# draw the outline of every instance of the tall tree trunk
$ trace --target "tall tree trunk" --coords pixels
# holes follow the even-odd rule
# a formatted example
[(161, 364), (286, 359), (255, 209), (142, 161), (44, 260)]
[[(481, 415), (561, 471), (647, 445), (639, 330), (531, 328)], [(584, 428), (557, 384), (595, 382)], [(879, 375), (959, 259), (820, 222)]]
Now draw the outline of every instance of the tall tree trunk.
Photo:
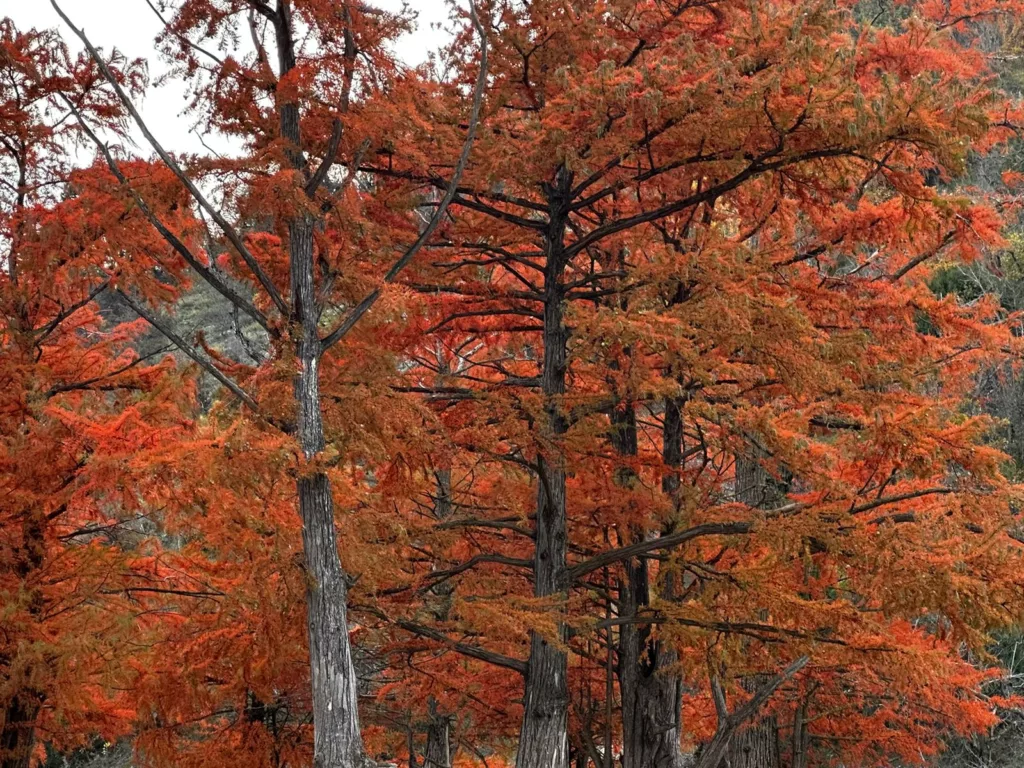
[[(332, 493), (329, 480), (325, 472), (312, 472), (299, 477), (297, 485), (304, 551), (308, 571), (307, 620), (310, 658), (314, 728), (314, 765), (318, 768), (358, 768), (365, 760), (358, 718), (356, 678), (349, 639), (347, 615), (347, 584), (338, 553)], [(314, 221), (307, 216), (289, 222), (293, 324), (299, 334), (296, 344), (299, 371), (295, 381), (296, 421), (299, 441), (305, 457), (310, 460), (321, 453), (325, 446), (320, 394), (320, 371), (319, 307), (315, 299), (313, 237)]]
[(0, 714), (4, 718), (0, 722), (0, 768), (28, 768), (34, 745), (34, 724), (40, 708), (39, 698), (23, 693), (14, 697)]
[[(15, 689), (5, 704), (0, 705), (0, 768), (28, 768), (35, 744), (35, 724), (45, 698), (44, 693), (25, 686)], [(45, 561), (45, 517), (40, 509), (26, 510), (22, 530), (22, 542), (13, 565), (13, 570), (24, 586), (28, 586), (31, 597), (28, 607), (29, 613), (34, 620), (41, 621), (45, 609), (42, 593), (38, 586), (31, 585), (34, 574), (38, 574)]]
[[(679, 660), (674, 650), (652, 637), (648, 626), (625, 623), (621, 629), (619, 675), (622, 700), (623, 768), (680, 768), (684, 761), (680, 748), (682, 679), (670, 668)], [(678, 488), (678, 467), (681, 460), (681, 416), (677, 403), (669, 400), (666, 404), (663, 462), (667, 465), (662, 489), (673, 495)], [(627, 582), (622, 586), (622, 616), (631, 616), (650, 602), (650, 579), (647, 559), (627, 562)], [(613, 442), (620, 453), (634, 456), (637, 451), (636, 420), (631, 408), (613, 415)], [(673, 590), (670, 579), (663, 587), (670, 597)]]
[[(758, 721), (737, 731), (730, 742), (724, 765), (730, 768), (780, 768), (780, 754), (777, 718), (771, 715), (763, 717)], [(771, 679), (771, 675), (756, 675), (744, 682), (744, 688), (752, 692)]]
[[(431, 696), (428, 703), (427, 734), (423, 768), (451, 768), (451, 747), (449, 734), (453, 718), (451, 715), (439, 712), (436, 700)], [(452, 487), (452, 470), (446, 467), (434, 471), (436, 483), (433, 511), (435, 519), (443, 522), (451, 517), (453, 510)], [(445, 580), (433, 586), (429, 592), (435, 599), (427, 605), (435, 622), (445, 622), (449, 620), (454, 598), (455, 581)]]
[(663, 443), (663, 454), (664, 474), (662, 478), (662, 489), (665, 494), (673, 498), (678, 491), (680, 486), (680, 475), (682, 459), (682, 412), (680, 402), (674, 398), (666, 398), (664, 406)]
[(431, 699), (429, 706), (429, 716), (427, 728), (427, 738), (424, 759), (423, 768), (452, 768), (452, 754), (450, 736), (451, 716), (438, 713), (435, 700)]
[[(328, 476), (320, 470), (301, 475), (297, 482), (298, 501), (307, 574), (307, 628), (310, 658), (314, 735), (314, 768), (360, 768), (366, 761), (359, 723), (356, 676), (351, 651), (347, 615), (347, 581), (338, 554), (332, 490)], [(316, 293), (314, 241), (315, 219), (304, 211), (287, 221), (291, 288), (291, 325), (298, 368), (294, 388), (297, 437), (306, 460), (316, 458), (325, 447), (320, 386), (321, 341), (319, 334), (321, 307)], [(304, 168), (299, 104), (290, 101), (279, 106), (279, 127), (290, 163), (297, 172)], [(282, 78), (296, 66), (290, 0), (278, 0), (274, 20), (279, 68)]]
[[(452, 473), (450, 468), (435, 469), (436, 486), (433, 509), (434, 516), (440, 523), (452, 517), (453, 505), (451, 481)], [(429, 594), (434, 598), (427, 606), (435, 622), (445, 622), (449, 620), (454, 598), (453, 598), (456, 582), (452, 580), (441, 580), (429, 589)]]
[[(724, 764), (730, 768), (780, 768), (781, 763), (780, 752), (779, 723), (775, 715), (765, 715), (755, 722), (741, 728), (732, 736)], [(754, 507), (769, 508), (778, 505), (784, 494), (777, 483), (766, 470), (761, 460), (767, 454), (761, 449), (752, 445), (748, 454), (737, 456), (735, 474), (735, 495), (737, 500)], [(745, 690), (752, 693), (764, 686), (772, 679), (770, 674), (748, 676), (742, 683)]]
[[(560, 396), (565, 392), (568, 335), (563, 316), (564, 291), (561, 285), (561, 276), (565, 266), (563, 242), (566, 217), (565, 204), (572, 177), (564, 169), (558, 173), (557, 189), (548, 190), (551, 211), (545, 245), (547, 258), (545, 273), (542, 390), (545, 399), (546, 421), (543, 427), (546, 446), (539, 453), (537, 461), (538, 477), (536, 535), (534, 555), (534, 593), (536, 597), (554, 597), (564, 594), (567, 565), (566, 469), (560, 446), (555, 444), (567, 430), (567, 421), (561, 410)], [(524, 711), (516, 763), (517, 768), (568, 768), (568, 666), (566, 653), (539, 633), (533, 631), (525, 681)], [(559, 641), (565, 641), (565, 626), (559, 621)]]
[(808, 756), (807, 713), (814, 690), (812, 688), (804, 697), (794, 715), (793, 731), (791, 741), (791, 768), (806, 768)]

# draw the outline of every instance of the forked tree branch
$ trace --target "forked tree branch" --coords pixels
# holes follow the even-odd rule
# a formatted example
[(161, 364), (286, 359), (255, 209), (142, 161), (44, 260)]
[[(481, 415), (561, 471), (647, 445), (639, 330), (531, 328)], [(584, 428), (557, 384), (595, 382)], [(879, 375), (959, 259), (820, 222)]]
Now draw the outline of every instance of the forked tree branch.
[[(169, 351), (172, 345), (168, 345), (146, 355), (140, 356), (117, 369), (102, 375), (79, 381), (56, 385), (50, 388), (45, 395), (48, 399), (63, 393), (75, 391), (82, 391), (92, 389), (101, 382), (109, 381), (143, 364), (149, 360), (159, 356)], [(100, 390), (109, 389), (118, 389), (117, 385), (102, 385), (95, 388)]]
[[(570, 567), (565, 573), (566, 587), (595, 570), (658, 550), (668, 549), (700, 537), (709, 536), (743, 535), (753, 533), (757, 523), (764, 519), (776, 519), (792, 515), (812, 507), (809, 503), (795, 502), (761, 513), (757, 521), (730, 521), (702, 524), (656, 538), (609, 550)], [(847, 509), (847, 515), (855, 515), (887, 505), (934, 495), (946, 495), (954, 493), (955, 489), (940, 486), (922, 489), (884, 497)]]
[(66, 308), (62, 308), (55, 317), (37, 330), (38, 336), (34, 341), (37, 346), (41, 345), (57, 328), (61, 324), (75, 313), (88, 305), (109, 287), (110, 281), (106, 279), (89, 292), (85, 297)]
[(51, 0), (51, 4), (60, 17), (83, 43), (102, 74), (149, 143), (163, 162), (175, 175), (196, 201), (214, 220), (243, 259), (257, 280), (267, 293), (283, 317), (289, 317), (288, 308), (277, 288), (244, 243), (236, 230), (208, 200), (155, 137), (130, 99), (108, 66), (82, 29), (76, 27), (55, 0)]
[(466, 138), (446, 191), (426, 226), (415, 241), (385, 275), (381, 286), (375, 289), (354, 307), (335, 329), (322, 340), (321, 349), (327, 351), (347, 334), (380, 298), (384, 286), (393, 282), (432, 236), (445, 216), (448, 208), (457, 193), (458, 186), (468, 162), (479, 122), (487, 80), (488, 68), (488, 48), (486, 32), (477, 14), (476, 7), (470, 2), (470, 19), (480, 39), (480, 67), (473, 94), (472, 103)]
[(130, 194), (142, 213), (168, 244), (213, 288), (256, 322), (273, 337), (276, 333), (270, 326), (266, 317), (249, 301), (235, 291), (212, 270), (204, 265), (178, 237), (160, 220), (123, 173), (108, 147), (88, 124), (79, 109), (64, 95), (63, 100), (83, 130), (103, 156), (109, 169), (118, 181)]
[(416, 636), (435, 641), (465, 656), (479, 660), (500, 667), (513, 670), (522, 675), (526, 675), (527, 662), (476, 646), (454, 640), (439, 630), (410, 621), (402, 619), (392, 619), (379, 609), (368, 606), (353, 606), (353, 610), (361, 610), (377, 618), (394, 625)]
[(847, 147), (835, 147), (807, 151), (784, 159), (767, 161), (775, 152), (766, 153), (755, 159), (735, 176), (701, 191), (653, 209), (620, 219), (612, 220), (594, 229), (566, 248), (566, 257), (572, 257), (589, 247), (614, 234), (665, 218), (691, 207), (714, 199), (741, 186), (745, 182), (760, 175), (811, 160), (850, 156), (854, 151)]
[(750, 534), (754, 528), (754, 523), (747, 521), (708, 523), (699, 525), (654, 539), (642, 541), (635, 544), (606, 551), (567, 569), (565, 574), (566, 586), (570, 585), (587, 574), (607, 566), (660, 549), (667, 549), (697, 538), (705, 536)]
[(712, 692), (718, 718), (718, 725), (715, 735), (702, 751), (695, 768), (719, 768), (733, 735), (745, 723), (753, 719), (776, 691), (805, 667), (809, 660), (808, 656), (801, 656), (759, 690), (742, 706), (732, 713), (728, 712), (725, 695), (718, 675), (712, 670), (710, 675)]
[(220, 66), (224, 66), (225, 61), (215, 54), (189, 40), (187, 36), (175, 30), (171, 24), (163, 15), (158, 7), (154, 5), (153, 0), (144, 0), (163, 25), (166, 32), (174, 36), (183, 44), (194, 51), (207, 57)]
[(204, 355), (197, 350), (166, 324), (160, 320), (140, 303), (121, 290), (117, 289), (116, 293), (138, 316), (144, 319), (182, 352), (233, 393), (243, 404), (260, 417), (266, 418), (254, 398), (232, 379), (221, 371)]

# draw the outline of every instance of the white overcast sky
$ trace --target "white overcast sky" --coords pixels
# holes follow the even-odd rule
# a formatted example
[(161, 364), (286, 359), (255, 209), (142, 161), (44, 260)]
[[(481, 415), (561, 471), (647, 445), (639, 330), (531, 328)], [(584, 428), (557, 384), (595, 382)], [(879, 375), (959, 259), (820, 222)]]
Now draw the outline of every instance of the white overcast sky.
[[(108, 50), (114, 45), (130, 58), (142, 57), (149, 61), (151, 80), (156, 80), (164, 69), (154, 48), (154, 39), (160, 30), (160, 22), (144, 0), (58, 0), (62, 8), (77, 26), (84, 28), (93, 44)], [(198, 138), (190, 133), (191, 121), (180, 114), (184, 106), (184, 89), (176, 82), (157, 87), (152, 87), (138, 106), (150, 128), (165, 147), (173, 151), (203, 153), (203, 148)], [(412, 65), (422, 63), (430, 53), (443, 45), (448, 36), (436, 26), (448, 20), (448, 8), (444, 0), (409, 0), (408, 4), (418, 15), (417, 30), (397, 42), (396, 49), (401, 59)], [(62, 23), (48, 0), (0, 0), (0, 17), (10, 17), (19, 29), (40, 28), (58, 28), (62, 36), (74, 50), (81, 50), (80, 42)], [(399, 10), (402, 0), (374, 0), (373, 5), (388, 10)], [(143, 153), (149, 155), (148, 147)]]

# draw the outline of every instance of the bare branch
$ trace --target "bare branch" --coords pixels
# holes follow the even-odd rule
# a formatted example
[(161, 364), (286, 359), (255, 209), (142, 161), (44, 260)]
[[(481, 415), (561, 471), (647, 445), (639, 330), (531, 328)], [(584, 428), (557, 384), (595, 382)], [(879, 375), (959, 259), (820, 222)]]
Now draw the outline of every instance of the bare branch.
[[(486, 88), (488, 65), (488, 48), (486, 32), (480, 21), (475, 6), (470, 2), (470, 18), (480, 38), (480, 68), (474, 90), (467, 135), (447, 189), (429, 222), (416, 240), (386, 274), (383, 281), (384, 285), (392, 283), (434, 233), (445, 215), (448, 207), (457, 194), (458, 185), (467, 165), (476, 134)], [(323, 339), (321, 348), (324, 352), (343, 338), (378, 300), (382, 291), (382, 285), (370, 293), (355, 307), (336, 329)]]
[(569, 258), (609, 236), (646, 223), (654, 222), (704, 202), (708, 202), (739, 187), (746, 181), (759, 175), (810, 160), (851, 155), (851, 150), (845, 147), (837, 147), (809, 151), (792, 157), (769, 162), (765, 162), (770, 153), (751, 161), (749, 165), (730, 179), (710, 187), (705, 190), (653, 209), (631, 216), (609, 222), (595, 229), (566, 248), (566, 257)]
[(855, 506), (850, 509), (850, 514), (857, 514), (875, 509), (886, 505), (919, 498), (932, 495), (945, 495), (954, 493), (954, 488), (941, 487), (932, 487), (881, 498), (861, 505)]
[(934, 257), (955, 239), (956, 233), (955, 229), (947, 232), (937, 245), (933, 248), (921, 254), (914, 258), (901, 268), (889, 278), (890, 282), (896, 282), (922, 263)]
[(467, 561), (451, 568), (431, 572), (426, 578), (431, 583), (419, 591), (423, 591), (433, 588), (439, 583), (470, 570), (483, 563), (503, 565), (511, 567), (532, 570), (534, 561), (519, 558), (515, 558), (493, 554), (479, 554), (472, 557)]
[(178, 237), (171, 232), (155, 214), (138, 192), (131, 186), (130, 182), (121, 170), (109, 148), (90, 127), (78, 109), (65, 95), (61, 97), (76, 118), (83, 130), (92, 141), (103, 156), (110, 171), (124, 188), (128, 190), (136, 204), (152, 225), (164, 239), (206, 282), (234, 305), (243, 311), (272, 336), (276, 336), (276, 331), (272, 330), (266, 317), (249, 301), (235, 291), (212, 270), (205, 266)]
[(63, 309), (44, 326), (38, 329), (39, 337), (36, 341), (36, 345), (40, 345), (57, 327), (75, 313), (89, 304), (109, 287), (109, 280), (105, 280), (89, 292), (87, 296), (69, 307)]
[(708, 523), (662, 536), (652, 540), (641, 541), (634, 544), (606, 551), (571, 567), (566, 572), (566, 586), (594, 571), (610, 565), (660, 549), (670, 548), (702, 536), (747, 534), (754, 530), (754, 522), (737, 522)]
[(695, 768), (718, 768), (724, 756), (733, 735), (740, 726), (752, 719), (778, 689), (805, 667), (809, 660), (808, 656), (801, 656), (754, 694), (752, 698), (732, 714), (727, 714), (724, 692), (717, 674), (711, 673), (712, 688), (719, 720), (715, 735), (702, 751)]
[[(609, 550), (577, 564), (566, 571), (566, 586), (597, 569), (654, 551), (671, 548), (696, 538), (707, 536), (743, 535), (752, 533), (756, 526), (756, 521), (731, 521), (715, 523), (706, 523), (649, 540), (641, 541), (627, 546)], [(954, 489), (943, 487), (932, 487), (885, 497), (851, 507), (847, 512), (852, 515), (857, 514), (891, 504), (932, 495), (944, 495), (954, 493)], [(794, 502), (763, 513), (765, 519), (775, 519), (794, 514), (810, 508), (813, 504)]]
[(151, 0), (145, 0), (146, 3), (164, 26), (165, 29), (188, 47), (210, 59), (220, 66), (224, 66), (225, 61), (213, 53), (191, 41), (188, 37), (174, 30), (169, 22)]
[[(171, 347), (167, 346), (146, 355), (138, 357), (121, 367), (108, 373), (87, 380), (57, 385), (48, 390), (45, 396), (49, 399), (61, 393), (91, 389), (100, 382), (112, 379), (142, 364), (151, 359), (168, 352)], [(99, 387), (102, 389), (107, 387)]]
[(225, 234), (269, 296), (283, 317), (287, 317), (289, 313), (281, 294), (231, 225), (223, 216), (206, 198), (154, 136), (108, 66), (82, 29), (75, 27), (69, 18), (63, 11), (55, 0), (51, 0), (51, 4), (62, 19), (72, 30), (85, 46), (102, 74), (149, 143), (164, 163), (175, 175), (197, 202), (213, 219)]
[(170, 341), (180, 350), (227, 388), (251, 410), (255, 413), (262, 416), (260, 409), (255, 399), (244, 390), (235, 382), (216, 367), (211, 361), (201, 354), (152, 313), (121, 290), (116, 290), (117, 295), (135, 312)]
[(500, 667), (512, 670), (525, 676), (527, 666), (525, 661), (506, 656), (502, 654), (452, 639), (442, 632), (432, 628), (413, 622), (401, 619), (394, 620), (390, 618), (380, 610), (369, 606), (353, 606), (354, 611), (362, 610), (380, 619), (390, 623), (414, 635), (438, 642), (463, 655), (472, 658)]

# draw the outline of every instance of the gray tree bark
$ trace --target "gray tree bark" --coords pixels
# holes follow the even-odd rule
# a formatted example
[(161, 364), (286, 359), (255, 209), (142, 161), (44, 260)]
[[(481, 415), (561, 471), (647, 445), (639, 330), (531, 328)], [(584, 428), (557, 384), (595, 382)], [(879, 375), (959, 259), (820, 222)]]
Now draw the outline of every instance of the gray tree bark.
[[(766, 715), (754, 722), (738, 729), (730, 741), (724, 764), (729, 768), (780, 768), (781, 762), (780, 751), (779, 724), (775, 715)], [(762, 508), (777, 506), (785, 496), (784, 492), (763, 465), (764, 451), (753, 445), (747, 455), (741, 455), (736, 457), (736, 499), (751, 506)], [(771, 681), (772, 675), (753, 675), (742, 682), (744, 689), (753, 693)]]
[[(671, 668), (678, 660), (674, 650), (652, 637), (648, 625), (624, 624), (620, 631), (619, 662), (623, 741), (622, 768), (681, 768), (685, 760), (680, 749), (682, 680)], [(681, 460), (681, 417), (677, 404), (669, 400), (666, 404), (663, 462), (667, 465), (662, 487), (666, 493), (673, 494), (678, 487), (678, 467)], [(632, 616), (650, 603), (650, 578), (647, 559), (640, 558), (626, 562), (627, 577), (621, 591), (621, 610), (624, 617)], [(612, 418), (612, 442), (621, 455), (637, 455), (636, 414), (630, 409), (617, 409)], [(664, 587), (669, 592), (673, 591), (670, 580)]]
[[(314, 728), (314, 763), (317, 768), (356, 768), (365, 762), (358, 715), (357, 682), (349, 640), (347, 614), (347, 582), (338, 553), (332, 493), (327, 475), (321, 471), (299, 477), (297, 484), (303, 543), (308, 578), (307, 599), (307, 630), (309, 642)], [(299, 441), (305, 457), (311, 460), (325, 448), (320, 392), (320, 342), (318, 331), (320, 310), (314, 294), (313, 220), (305, 217), (289, 222), (293, 321), (300, 330), (296, 346), (299, 371), (295, 381), (296, 422)]]
[(427, 738), (424, 759), (423, 768), (452, 768), (452, 754), (450, 737), (451, 717), (437, 712), (436, 702), (431, 699), (429, 709), (429, 718), (427, 728)]
[[(729, 768), (779, 768), (781, 764), (778, 724), (776, 716), (768, 715), (740, 729), (732, 736), (724, 763)], [(757, 675), (744, 681), (744, 688), (751, 692), (771, 679), (771, 675)]]
[[(357, 679), (353, 663), (347, 619), (347, 581), (338, 554), (332, 490), (328, 476), (322, 470), (300, 476), (297, 482), (298, 502), (307, 575), (307, 631), (309, 644), (314, 733), (314, 768), (358, 768), (367, 762), (360, 730), (357, 694)], [(298, 370), (294, 384), (295, 409), (297, 437), (306, 460), (319, 456), (325, 446), (320, 388), (320, 363), (322, 352), (319, 325), (322, 308), (316, 294), (313, 232), (317, 223), (309, 214), (301, 213), (288, 222), (291, 295), (291, 318)], [(284, 77), (295, 65), (289, 0), (278, 0), (275, 27), (280, 73)], [(300, 168), (304, 165), (298, 104), (288, 103), (280, 106), (280, 128), (293, 167)]]
[[(533, 632), (525, 682), (524, 711), (515, 768), (568, 768), (568, 709), (567, 654), (538, 633)], [(566, 262), (563, 240), (567, 212), (566, 207), (572, 176), (563, 169), (548, 192), (550, 211), (549, 226), (545, 238), (546, 255), (544, 308), (542, 390), (545, 400), (546, 422), (543, 426), (545, 442), (549, 445), (564, 435), (568, 427), (559, 399), (565, 391), (568, 333), (563, 317), (564, 290), (560, 281)], [(566, 591), (567, 565), (566, 470), (559, 446), (539, 451), (536, 532), (534, 556), (534, 594), (538, 597), (556, 597)], [(560, 624), (560, 641), (565, 640), (565, 627)]]

